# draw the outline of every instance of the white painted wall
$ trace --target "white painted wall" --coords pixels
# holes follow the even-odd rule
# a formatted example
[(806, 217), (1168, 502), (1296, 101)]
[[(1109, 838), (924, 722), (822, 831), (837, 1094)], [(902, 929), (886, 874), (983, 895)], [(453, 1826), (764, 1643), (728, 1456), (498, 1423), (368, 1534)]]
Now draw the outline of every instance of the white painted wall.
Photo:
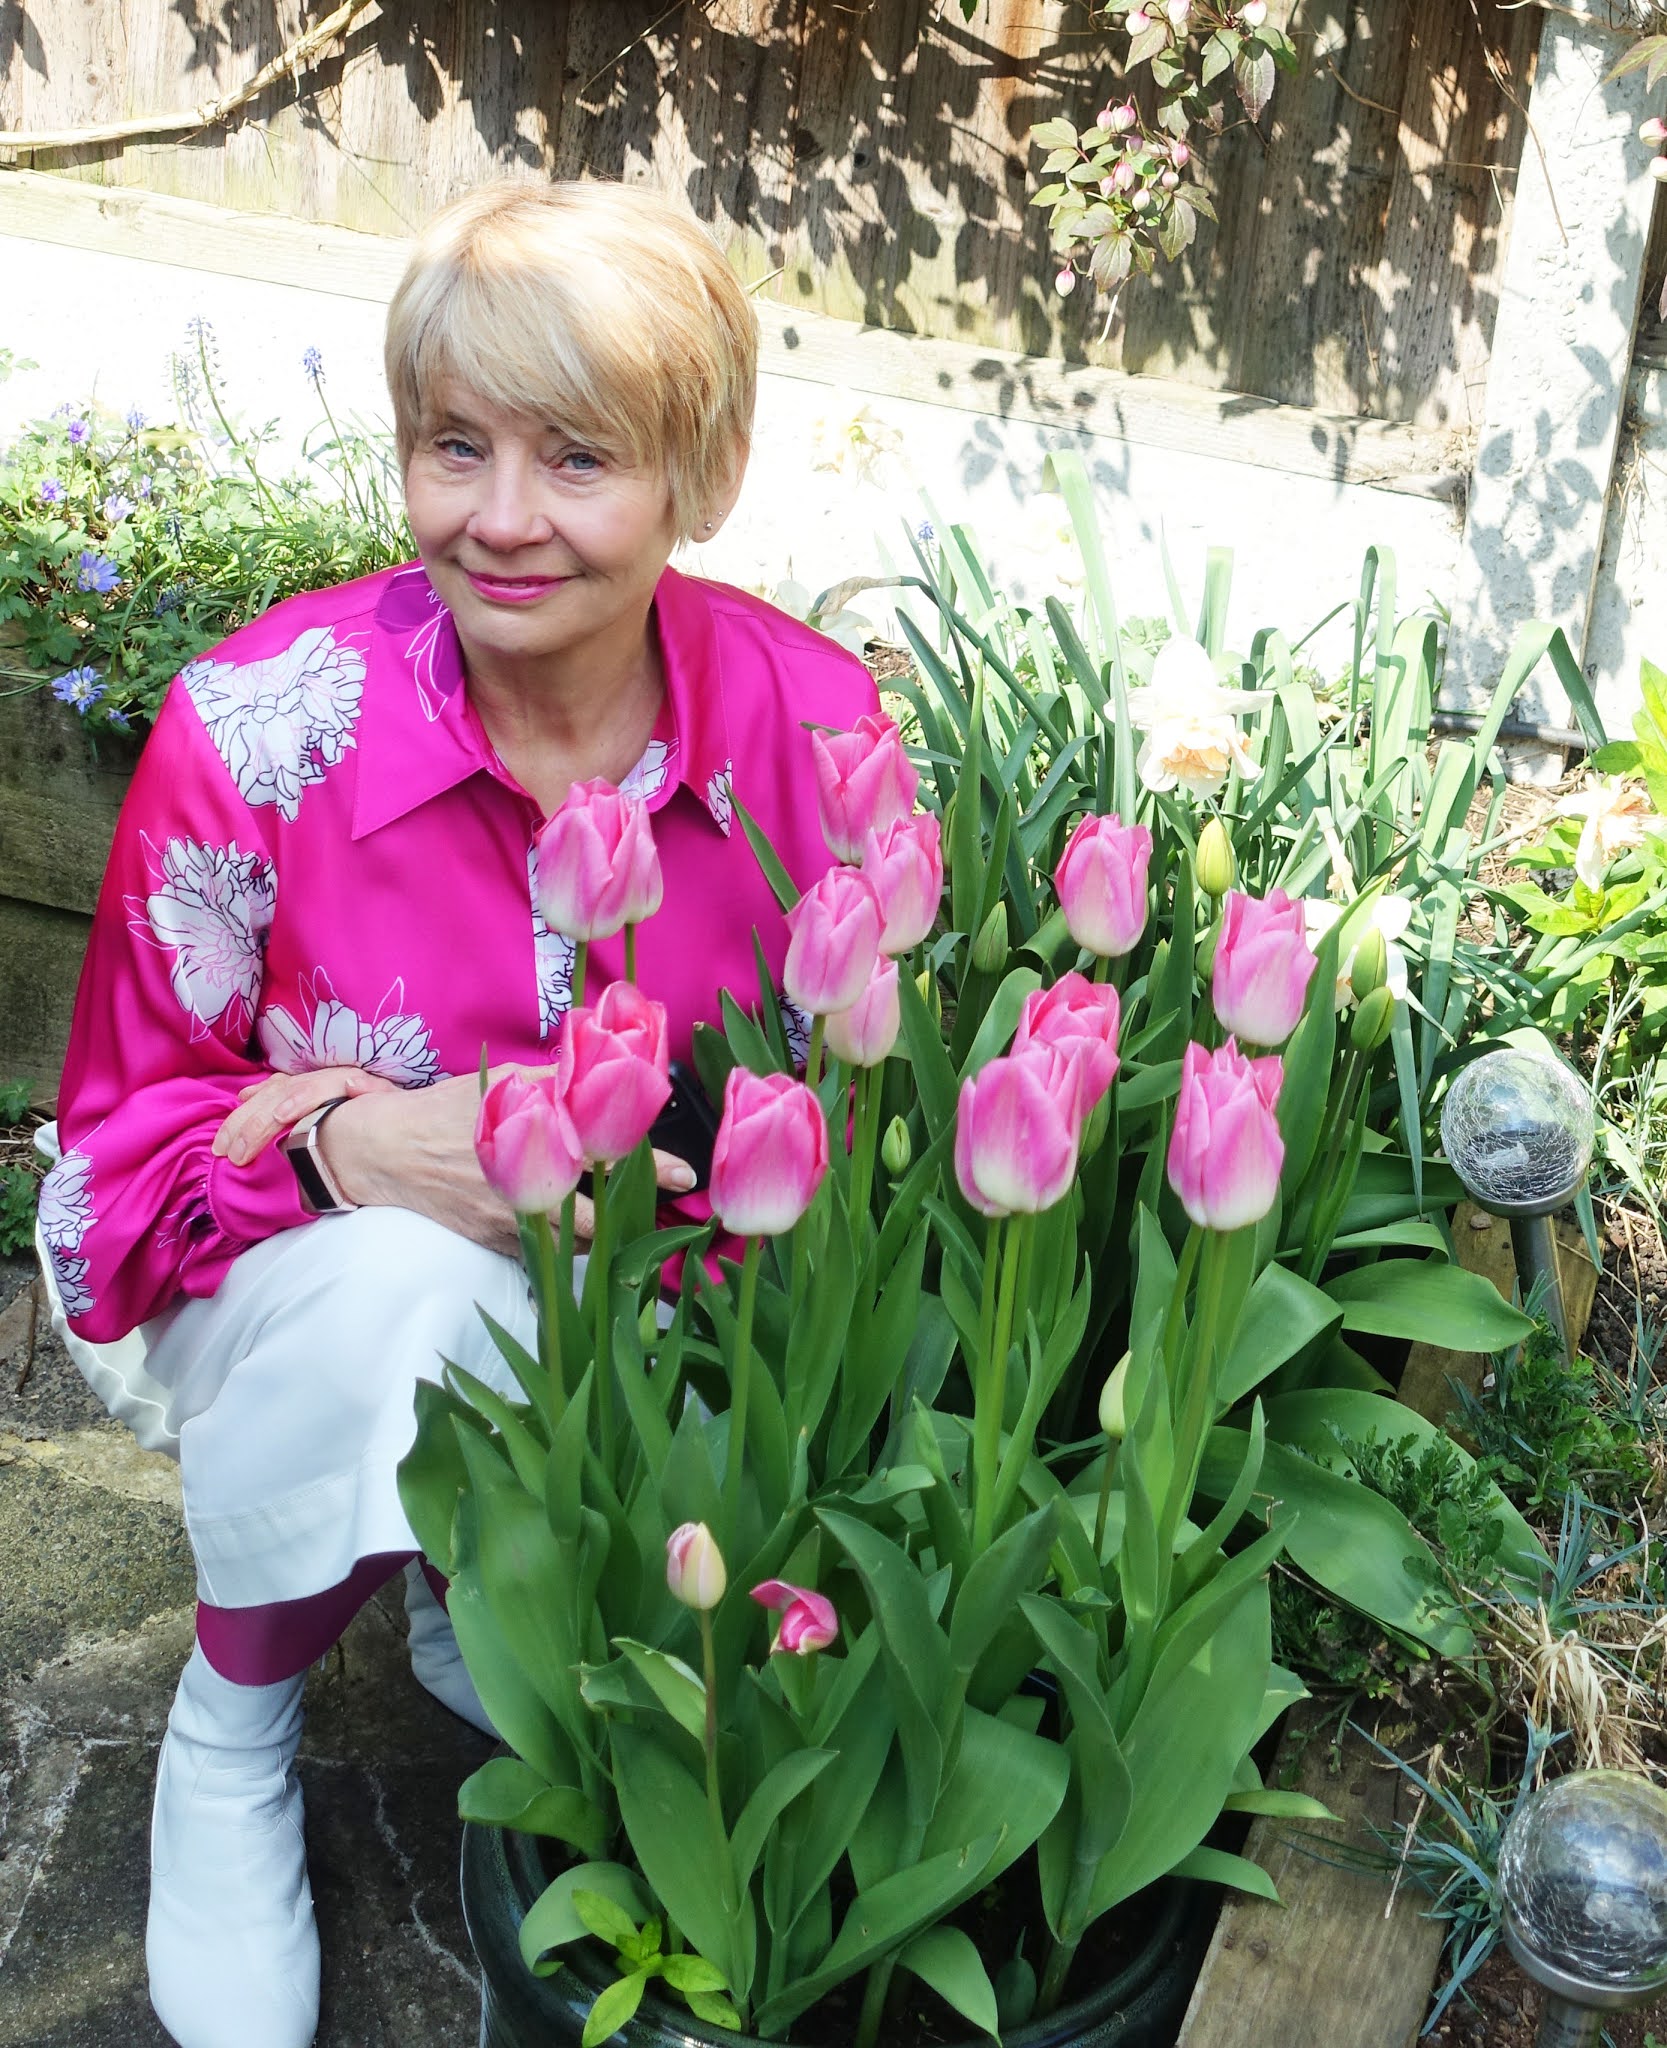
[[(1295, 640), (1355, 592), (1367, 545), (1396, 550), (1401, 604), (1450, 601), (1460, 540), (1455, 508), (1440, 500), (1286, 473), (1105, 435), (1078, 435), (915, 400), (851, 397), (824, 383), (772, 373), (763, 378), (753, 463), (736, 517), (712, 546), (689, 553), (695, 570), (765, 588), (790, 576), (813, 591), (906, 560), (905, 530), (927, 515), (970, 523), (1012, 594), (1032, 601), (1059, 584), (1071, 561), (1049, 503), (1037, 504), (1050, 447), (1080, 446), (1096, 485), (1120, 607), (1126, 617), (1168, 610), (1159, 544), (1165, 538), (1190, 605), (1198, 602), (1207, 546), (1231, 546), (1236, 563), (1230, 637), (1242, 646), (1261, 625), (1279, 625)], [(337, 417), (382, 418), (387, 407), (380, 374), (381, 308), (379, 303), (49, 242), (0, 235), (0, 345), (41, 365), (0, 385), (0, 435), (63, 401), (93, 396), (117, 413), (136, 403), (155, 418), (171, 416), (170, 352), (187, 346), (186, 323), (199, 314), (212, 322), (231, 406), (249, 422), (277, 421), (290, 454), (321, 420), (317, 397), (300, 367), (304, 350), (319, 348)], [(875, 439), (890, 449), (841, 472), (815, 466), (827, 436), (863, 404)], [(1346, 629), (1339, 621), (1310, 650), (1328, 671), (1346, 659)], [(861, 603), (878, 626), (890, 622), (882, 599)]]

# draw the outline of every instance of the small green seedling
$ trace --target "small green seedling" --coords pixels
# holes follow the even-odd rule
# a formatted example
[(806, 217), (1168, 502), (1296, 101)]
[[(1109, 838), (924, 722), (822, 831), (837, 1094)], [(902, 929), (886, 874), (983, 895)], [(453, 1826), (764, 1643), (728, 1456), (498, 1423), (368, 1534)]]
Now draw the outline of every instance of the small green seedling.
[(599, 1994), (591, 2008), (582, 2035), (582, 2048), (598, 2048), (635, 2015), (648, 1984), (657, 1977), (683, 1996), (696, 2018), (738, 2030), (741, 2018), (727, 1995), (724, 1974), (699, 1954), (662, 1952), (662, 1922), (651, 1917), (639, 1928), (624, 1907), (594, 1891), (574, 1890), (570, 1903), (588, 1931), (614, 1949), (622, 1974)]

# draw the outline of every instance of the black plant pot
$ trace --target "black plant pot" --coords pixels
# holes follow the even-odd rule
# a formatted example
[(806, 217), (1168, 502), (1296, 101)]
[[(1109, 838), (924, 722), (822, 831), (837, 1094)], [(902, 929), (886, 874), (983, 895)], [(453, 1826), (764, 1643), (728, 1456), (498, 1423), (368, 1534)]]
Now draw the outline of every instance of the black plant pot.
[[(568, 1966), (547, 1979), (528, 1972), (518, 1949), (520, 1924), (549, 1879), (542, 1861), (543, 1845), (531, 1836), (471, 1824), (465, 1827), (462, 1856), (463, 1915), (482, 1971), (481, 2048), (577, 2048), (589, 2008), (607, 1981), (599, 1955), (571, 1950)], [(1003, 2048), (1171, 2048), (1213, 1924), (1215, 1897), (1190, 1884), (1175, 1882), (1163, 1887), (1157, 1923), (1140, 1953), (1111, 1983), (1087, 1997), (1003, 2036)], [(632, 2021), (611, 2039), (627, 2048), (757, 2048), (756, 2038), (705, 2024), (649, 1995)], [(989, 2048), (982, 2035), (964, 2048)]]

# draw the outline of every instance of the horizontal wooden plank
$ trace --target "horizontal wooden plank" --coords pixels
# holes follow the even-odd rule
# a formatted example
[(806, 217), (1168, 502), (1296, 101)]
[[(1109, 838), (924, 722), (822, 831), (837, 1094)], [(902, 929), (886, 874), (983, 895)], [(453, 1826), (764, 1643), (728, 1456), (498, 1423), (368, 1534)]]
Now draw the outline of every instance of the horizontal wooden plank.
[(42, 690), (0, 697), (0, 895), (59, 910), (90, 914), (95, 906), (112, 834), (138, 751), (138, 742), (112, 734), (101, 735), (96, 755), (71, 712)]
[[(1048, 428), (1080, 432), (1319, 478), (1428, 497), (1455, 498), (1471, 453), (1465, 436), (1287, 405), (1250, 396), (871, 327), (761, 301), (762, 367), (766, 372)], [(0, 218), (7, 234), (385, 303), (398, 282), (406, 257), (406, 243), (284, 218), (244, 213), (158, 195), (93, 186), (30, 172), (0, 172)]]
[(70, 912), (19, 902), (0, 894), (0, 1029), (0, 1080), (24, 1079), (33, 1083), (37, 1104), (55, 1099), (68, 1039), (74, 996), (91, 921)]

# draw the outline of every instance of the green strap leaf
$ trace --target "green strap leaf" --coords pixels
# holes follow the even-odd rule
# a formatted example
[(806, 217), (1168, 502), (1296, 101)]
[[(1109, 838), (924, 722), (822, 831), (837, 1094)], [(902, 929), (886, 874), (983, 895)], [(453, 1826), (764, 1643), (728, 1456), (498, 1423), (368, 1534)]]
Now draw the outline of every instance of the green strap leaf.
[(942, 1924), (915, 1937), (900, 1953), (898, 1962), (922, 1980), (960, 2014), (980, 2030), (996, 2038), (1000, 2032), (994, 1986), (972, 1940), (962, 1929)]

